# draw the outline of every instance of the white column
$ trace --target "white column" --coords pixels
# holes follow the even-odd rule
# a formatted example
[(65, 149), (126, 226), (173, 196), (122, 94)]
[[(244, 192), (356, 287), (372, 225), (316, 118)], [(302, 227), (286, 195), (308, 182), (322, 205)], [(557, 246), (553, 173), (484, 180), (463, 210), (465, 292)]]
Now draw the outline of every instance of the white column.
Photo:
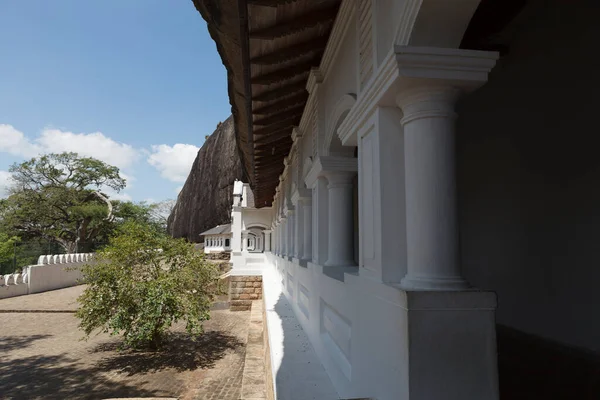
[(241, 207), (233, 207), (232, 214), (232, 231), (231, 246), (232, 252), (237, 253), (241, 252), (242, 248), (242, 234), (241, 236), (242, 228), (242, 216)]
[(294, 230), (295, 228), (294, 237), (294, 258), (301, 259), (303, 255), (304, 237), (303, 230), (304, 220), (303, 215), (304, 209), (303, 205), (304, 199), (299, 197), (296, 207), (296, 212), (294, 220)]
[(264, 251), (266, 252), (270, 252), (271, 250), (271, 230), (265, 230), (264, 233)]
[(248, 233), (247, 231), (243, 231), (242, 234), (242, 250), (243, 252), (247, 252), (248, 250)]
[(281, 256), (287, 256), (287, 228), (288, 224), (287, 217), (283, 216), (281, 219), (281, 244), (282, 242)]
[(283, 255), (284, 248), (283, 233), (284, 228), (283, 224), (283, 220), (280, 219), (280, 220), (278, 228), (278, 255), (281, 256)]
[(319, 177), (315, 182), (313, 189), (313, 204), (312, 245), (312, 261), (317, 264), (324, 265), (327, 260), (328, 248), (328, 205), (327, 180), (323, 177)]
[(404, 128), (407, 235), (407, 273), (401, 282), (403, 287), (409, 289), (438, 290), (455, 290), (467, 288), (467, 282), (461, 277), (458, 259), (458, 230), (456, 200), (455, 155), (455, 119), (454, 104), (460, 91), (450, 87), (433, 86), (404, 91), (397, 97), (397, 102), (403, 113), (402, 123)]
[(312, 203), (310, 199), (305, 199), (302, 204), (303, 212), (302, 210), (304, 223), (303, 230), (303, 245), (302, 252), (300, 258), (304, 260), (311, 260), (312, 256)]
[(288, 235), (287, 247), (288, 249), (287, 253), (288, 257), (293, 257), (295, 252), (294, 248), (295, 236), (295, 209), (289, 209), (288, 212), (288, 227), (287, 231)]
[(352, 180), (356, 173), (350, 172), (335, 171), (335, 172), (325, 172), (328, 182), (329, 228), (328, 235), (328, 257), (325, 266), (346, 266), (355, 265), (354, 258), (353, 244), (354, 240), (353, 233), (353, 190)]

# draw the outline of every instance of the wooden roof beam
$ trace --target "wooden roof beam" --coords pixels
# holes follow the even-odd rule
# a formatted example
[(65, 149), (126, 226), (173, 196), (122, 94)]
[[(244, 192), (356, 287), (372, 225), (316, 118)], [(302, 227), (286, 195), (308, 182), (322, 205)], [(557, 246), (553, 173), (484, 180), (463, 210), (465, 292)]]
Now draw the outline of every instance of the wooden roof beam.
[(264, 102), (276, 100), (290, 95), (295, 94), (301, 91), (306, 91), (306, 82), (307, 81), (303, 80), (288, 84), (269, 90), (265, 91), (257, 95), (252, 97), (252, 101), (257, 101)]
[(269, 135), (268, 136), (260, 137), (261, 138), (254, 141), (255, 149), (260, 149), (266, 145), (272, 144), (277, 142), (286, 138), (291, 138), (292, 130), (293, 129), (287, 128), (282, 129), (282, 130)]
[(281, 142), (274, 144), (259, 149), (255, 149), (255, 155), (262, 156), (272, 157), (280, 155), (284, 157), (289, 153), (289, 148), (291, 145), (291, 141), (287, 142)]
[(250, 5), (254, 5), (272, 7), (277, 7), (277, 6), (296, 1), (297, 0), (247, 0), (247, 4)]
[(317, 52), (320, 54), (325, 49), (328, 38), (327, 36), (317, 36), (301, 43), (278, 49), (270, 53), (252, 58), (250, 61), (252, 64), (263, 65), (269, 65), (278, 64), (295, 59), (299, 58), (307, 54)]
[(289, 118), (288, 118), (277, 123), (259, 129), (255, 129), (253, 133), (255, 136), (266, 135), (276, 132), (284, 128), (293, 126), (298, 125), (299, 121), (299, 116), (294, 116)]
[(312, 27), (318, 25), (330, 23), (335, 19), (338, 11), (338, 3), (333, 1), (331, 6), (326, 8), (314, 9), (306, 13), (284, 21), (279, 21), (274, 25), (249, 33), (249, 38), (252, 39), (272, 40), (280, 37), (290, 35), (295, 33)]
[(308, 91), (302, 91), (302, 92), (275, 102), (275, 103), (260, 107), (252, 110), (253, 114), (264, 115), (268, 115), (280, 111), (287, 109), (287, 108), (301, 104), (304, 105), (308, 98)]
[(313, 57), (306, 61), (283, 68), (251, 78), (251, 84), (268, 85), (290, 79), (300, 75), (304, 75), (308, 76), (311, 68), (317, 66), (320, 61), (320, 57)]
[(293, 117), (297, 117), (302, 115), (304, 109), (304, 105), (300, 105), (262, 118), (259, 118), (253, 121), (253, 126), (265, 126), (270, 125), (279, 121), (287, 119)]

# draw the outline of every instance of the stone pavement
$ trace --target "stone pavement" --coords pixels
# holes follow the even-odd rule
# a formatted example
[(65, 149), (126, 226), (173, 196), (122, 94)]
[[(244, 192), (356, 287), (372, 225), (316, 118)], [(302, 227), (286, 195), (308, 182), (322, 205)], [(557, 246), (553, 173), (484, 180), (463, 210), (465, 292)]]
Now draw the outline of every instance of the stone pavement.
[[(105, 334), (93, 336), (87, 341), (81, 341), (82, 333), (77, 329), (78, 322), (72, 312), (76, 309), (75, 298), (83, 291), (82, 286), (0, 300), (0, 399), (100, 399), (130, 397), (175, 397), (186, 400), (209, 399), (238, 400), (241, 396), (242, 377), (250, 317), (250, 311), (232, 312), (228, 310), (211, 311), (212, 319), (204, 324), (206, 333), (195, 343), (184, 334), (182, 325), (172, 328), (172, 338), (162, 352), (117, 351), (119, 339)], [(66, 311), (58, 313), (52, 312), (57, 310)]]

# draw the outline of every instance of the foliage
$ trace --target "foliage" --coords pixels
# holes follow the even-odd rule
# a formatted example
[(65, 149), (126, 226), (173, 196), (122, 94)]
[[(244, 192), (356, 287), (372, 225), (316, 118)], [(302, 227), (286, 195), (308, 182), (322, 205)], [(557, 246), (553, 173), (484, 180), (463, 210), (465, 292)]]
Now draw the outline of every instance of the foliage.
[(80, 318), (80, 327), (88, 337), (95, 330), (124, 335), (124, 344), (134, 347), (148, 346), (157, 349), (171, 324), (181, 320), (186, 321), (186, 330), (194, 337), (202, 333), (202, 321), (209, 319), (210, 306), (217, 292), (218, 271), (214, 265), (204, 260), (203, 254), (194, 250), (193, 245), (182, 239), (175, 239), (157, 232), (147, 225), (129, 221), (121, 227), (119, 235), (111, 239), (109, 245), (96, 254), (96, 264), (84, 266), (84, 281), (89, 285), (79, 299), (81, 306), (76, 315)]
[(78, 249), (79, 243), (92, 243), (96, 236), (102, 232), (113, 219), (111, 203), (101, 190), (107, 188), (119, 191), (125, 187), (125, 180), (120, 176), (118, 168), (93, 158), (81, 157), (74, 153), (48, 154), (11, 166), (10, 170), (13, 183), (9, 197), (0, 203), (0, 217), (4, 225), (24, 239), (41, 239), (58, 243), (68, 252), (85, 251), (89, 249)]
[(5, 232), (0, 232), (0, 275), (14, 272), (13, 260), (15, 252), (14, 249), (19, 240), (20, 239), (14, 236), (9, 236)]

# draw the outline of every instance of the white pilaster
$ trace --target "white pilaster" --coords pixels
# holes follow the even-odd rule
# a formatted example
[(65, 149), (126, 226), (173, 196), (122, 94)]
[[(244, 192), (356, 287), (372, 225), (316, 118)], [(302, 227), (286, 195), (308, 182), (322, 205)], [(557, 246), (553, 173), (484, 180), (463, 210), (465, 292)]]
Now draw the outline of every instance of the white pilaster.
[(282, 245), (281, 256), (287, 256), (288, 249), (287, 244), (288, 243), (287, 238), (287, 234), (288, 222), (287, 217), (283, 216), (281, 219), (281, 228), (282, 226), (281, 233), (281, 239)]
[(295, 252), (294, 248), (295, 240), (294, 236), (295, 234), (295, 209), (288, 209), (288, 216), (287, 220), (288, 224), (287, 231), (288, 238), (287, 239), (287, 257), (293, 257)]
[(294, 221), (294, 257), (299, 259), (303, 256), (304, 238), (303, 230), (304, 226), (304, 219), (303, 215), (304, 211), (303, 203), (304, 199), (298, 199)]
[(234, 206), (232, 212), (232, 240), (231, 244), (232, 252), (237, 253), (242, 252), (242, 214), (241, 207)]
[(242, 231), (242, 250), (243, 252), (247, 252), (248, 250), (248, 231)]
[(302, 202), (303, 214), (303, 246), (301, 256), (298, 258), (305, 260), (312, 260), (312, 202), (309, 197)]
[(264, 233), (264, 251), (266, 252), (270, 252), (271, 250), (271, 235), (272, 231), (270, 230), (265, 230)]
[(331, 172), (327, 171), (325, 175), (328, 181), (328, 194), (329, 216), (328, 220), (329, 224), (328, 229), (328, 256), (325, 266), (348, 266), (355, 265), (354, 258), (353, 243), (354, 239), (353, 234), (353, 189), (352, 180), (356, 172), (337, 171)]
[(323, 177), (318, 177), (315, 182), (312, 190), (314, 207), (312, 215), (313, 216), (312, 231), (312, 260), (314, 264), (324, 265), (327, 259), (328, 249), (328, 205), (327, 180)]

